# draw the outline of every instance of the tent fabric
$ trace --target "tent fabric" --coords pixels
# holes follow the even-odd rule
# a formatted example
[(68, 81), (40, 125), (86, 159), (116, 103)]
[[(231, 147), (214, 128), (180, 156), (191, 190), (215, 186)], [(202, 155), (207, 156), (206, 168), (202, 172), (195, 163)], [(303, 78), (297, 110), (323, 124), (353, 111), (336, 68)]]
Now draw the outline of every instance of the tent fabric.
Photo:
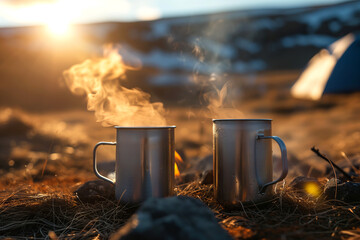
[(330, 45), (328, 49), (323, 49), (311, 59), (308, 65), (290, 91), (294, 97), (311, 99), (316, 100), (320, 99), (324, 93), (346, 93), (356, 91), (360, 91), (360, 39), (356, 38), (354, 34), (349, 34)]
[(360, 40), (355, 40), (349, 47), (342, 56), (337, 62), (328, 80), (325, 88), (323, 93), (346, 93), (360, 90)]

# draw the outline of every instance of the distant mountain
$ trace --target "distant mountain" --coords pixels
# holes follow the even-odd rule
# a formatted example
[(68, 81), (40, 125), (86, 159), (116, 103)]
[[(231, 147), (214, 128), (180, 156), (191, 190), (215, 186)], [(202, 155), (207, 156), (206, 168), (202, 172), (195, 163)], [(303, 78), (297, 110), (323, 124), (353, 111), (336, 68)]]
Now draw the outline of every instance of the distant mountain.
[[(24, 86), (31, 86), (35, 82), (40, 84), (40, 88), (46, 91), (32, 90), (40, 100), (43, 94), (54, 98), (64, 96), (68, 97), (62, 106), (71, 105), (72, 98), (65, 88), (53, 95), (50, 91), (57, 91), (59, 79), (63, 70), (92, 56), (101, 55), (102, 44), (109, 43), (121, 44), (120, 52), (126, 61), (130, 62), (135, 58), (142, 61), (142, 70), (128, 72), (129, 86), (138, 86), (146, 88), (156, 87), (174, 87), (192, 85), (194, 76), (198, 75), (245, 74), (269, 70), (302, 69), (315, 53), (348, 33), (360, 31), (360, 1), (350, 1), (344, 3), (315, 7), (288, 9), (273, 9), (225, 12), (221, 13), (138, 22), (115, 22), (78, 25), (75, 30), (81, 41), (73, 40), (69, 43), (52, 42), (45, 38), (41, 27), (0, 28), (0, 77), (3, 85), (29, 95)], [(4, 100), (1, 94), (8, 95), (10, 91), (0, 89), (0, 101)], [(18, 101), (15, 96), (4, 98), (8, 101)], [(26, 101), (18, 104), (30, 104)]]
[[(360, 31), (360, 1), (352, 1), (344, 3), (319, 7), (239, 11), (227, 12), (215, 14), (176, 18), (163, 19), (147, 22), (125, 23), (112, 23), (93, 25), (94, 30), (88, 29), (95, 36), (100, 36), (103, 41), (120, 43), (123, 47), (121, 53), (125, 56), (130, 54), (141, 59), (143, 66), (162, 70), (160, 75), (151, 78), (154, 84), (178, 84), (184, 82), (184, 78), (179, 77), (179, 72), (204, 74), (239, 73), (246, 73), (266, 70), (297, 69), (302, 69), (315, 53), (348, 33)], [(106, 26), (108, 32), (99, 33), (100, 26)]]

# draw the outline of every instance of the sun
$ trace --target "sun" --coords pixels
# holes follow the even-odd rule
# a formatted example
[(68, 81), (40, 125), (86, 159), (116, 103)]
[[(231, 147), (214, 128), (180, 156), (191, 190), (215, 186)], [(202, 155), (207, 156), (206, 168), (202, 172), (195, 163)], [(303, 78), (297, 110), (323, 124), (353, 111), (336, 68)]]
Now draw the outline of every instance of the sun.
[(47, 28), (50, 33), (54, 36), (59, 37), (64, 37), (69, 34), (70, 25), (69, 22), (65, 21), (62, 19), (54, 19), (52, 20), (47, 22)]

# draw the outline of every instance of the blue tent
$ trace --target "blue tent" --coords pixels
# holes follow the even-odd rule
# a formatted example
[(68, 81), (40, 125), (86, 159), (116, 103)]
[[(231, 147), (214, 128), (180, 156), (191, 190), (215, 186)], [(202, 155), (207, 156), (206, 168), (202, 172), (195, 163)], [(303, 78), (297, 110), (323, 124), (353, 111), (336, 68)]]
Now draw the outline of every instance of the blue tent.
[(327, 93), (347, 93), (356, 91), (360, 91), (360, 38), (355, 36), (354, 34), (349, 34), (330, 45), (328, 49), (323, 49), (311, 59), (308, 65), (292, 88), (291, 91), (292, 95), (298, 98), (309, 98), (315, 100), (321, 99), (322, 94)]
[(341, 57), (337, 62), (328, 80), (323, 93), (346, 93), (360, 90), (360, 39), (355, 39), (346, 50)]

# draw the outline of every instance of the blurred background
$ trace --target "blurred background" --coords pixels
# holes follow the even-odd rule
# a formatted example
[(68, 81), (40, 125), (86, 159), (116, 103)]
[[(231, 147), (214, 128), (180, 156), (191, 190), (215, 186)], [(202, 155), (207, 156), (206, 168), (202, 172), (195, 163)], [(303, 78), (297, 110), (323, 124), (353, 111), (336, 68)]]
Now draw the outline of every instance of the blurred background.
[[(212, 139), (211, 113), (206, 110), (209, 105), (209, 94), (219, 98), (224, 111), (223, 116), (251, 118), (257, 117), (273, 118), (274, 134), (283, 138), (289, 149), (291, 173), (319, 176), (324, 173), (326, 164), (315, 158), (309, 149), (315, 144), (335, 159), (341, 161), (347, 158), (358, 161), (360, 134), (359, 118), (360, 114), (359, 94), (351, 87), (340, 94), (322, 95), (316, 100), (294, 98), (290, 90), (313, 57), (322, 50), (330, 51), (333, 43), (350, 34), (353, 44), (360, 29), (360, 2), (335, 0), (269, 1), (260, 0), (246, 1), (155, 1), (76, 0), (8, 0), (0, 2), (0, 164), (3, 174), (17, 168), (42, 169), (45, 161), (65, 161), (91, 168), (91, 147), (95, 142), (103, 140), (114, 140), (115, 132), (113, 128), (104, 128), (87, 109), (86, 97), (72, 94), (65, 82), (63, 72), (73, 66), (86, 60), (103, 57), (104, 44), (112, 44), (121, 56), (125, 64), (133, 67), (126, 70), (126, 80), (121, 84), (127, 88), (138, 88), (152, 95), (150, 101), (162, 102), (166, 111), (167, 123), (177, 125), (176, 136), (176, 147), (186, 162), (205, 162), (199, 165), (200, 171), (211, 167)], [(324, 65), (315, 68), (312, 79), (325, 78), (314, 74), (325, 68), (331, 72), (331, 66)], [(103, 150), (101, 158), (111, 161), (115, 153)], [(360, 64), (354, 60), (351, 64), (353, 71)], [(227, 87), (226, 97), (221, 96), (225, 83)], [(48, 174), (57, 175), (55, 169)], [(83, 159), (87, 164), (79, 164)]]

